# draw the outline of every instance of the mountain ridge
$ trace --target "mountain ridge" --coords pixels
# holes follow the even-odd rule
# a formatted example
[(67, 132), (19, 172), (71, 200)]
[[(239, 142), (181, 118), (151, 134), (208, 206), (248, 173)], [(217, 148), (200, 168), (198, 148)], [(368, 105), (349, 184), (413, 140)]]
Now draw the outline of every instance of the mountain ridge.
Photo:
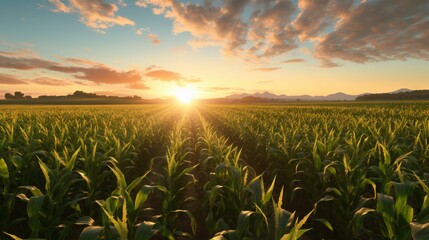
[[(303, 94), (305, 95), (291, 95), (279, 94), (279, 95), (271, 93), (267, 91), (261, 92), (263, 93), (256, 92), (252, 94), (246, 93), (241, 93), (229, 95), (224, 98), (229, 99), (241, 99), (251, 97), (268, 99), (285, 100), (291, 100), (314, 101), (354, 101), (357, 97), (365, 95), (374, 94), (372, 93), (364, 93), (356, 95), (352, 95), (342, 92), (338, 92), (330, 94), (323, 96), (324, 95), (318, 96), (314, 96)], [(406, 88), (402, 88), (391, 92), (388, 92), (388, 94), (392, 94), (404, 92), (410, 92), (414, 90)]]

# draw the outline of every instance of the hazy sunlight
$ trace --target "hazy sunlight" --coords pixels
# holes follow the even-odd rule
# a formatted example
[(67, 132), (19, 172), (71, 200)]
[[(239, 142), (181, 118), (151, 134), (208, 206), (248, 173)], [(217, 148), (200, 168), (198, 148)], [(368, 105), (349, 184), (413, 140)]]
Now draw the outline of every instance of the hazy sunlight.
[(195, 98), (195, 89), (191, 87), (187, 86), (188, 87), (179, 87), (174, 90), (174, 94), (179, 102), (188, 104), (189, 103)]

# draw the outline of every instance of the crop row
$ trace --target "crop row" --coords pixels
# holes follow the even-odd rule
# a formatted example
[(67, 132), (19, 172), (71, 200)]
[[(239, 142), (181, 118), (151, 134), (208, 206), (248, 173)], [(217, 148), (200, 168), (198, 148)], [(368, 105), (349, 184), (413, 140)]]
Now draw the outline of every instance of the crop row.
[(263, 106), (241, 105), (204, 105), (184, 108), (177, 106), (30, 107), (3, 107), (0, 117), (0, 228), (4, 238), (86, 239), (299, 239), (427, 239), (429, 230), (429, 109), (426, 103), (404, 103), (400, 104), (377, 104), (275, 105)]

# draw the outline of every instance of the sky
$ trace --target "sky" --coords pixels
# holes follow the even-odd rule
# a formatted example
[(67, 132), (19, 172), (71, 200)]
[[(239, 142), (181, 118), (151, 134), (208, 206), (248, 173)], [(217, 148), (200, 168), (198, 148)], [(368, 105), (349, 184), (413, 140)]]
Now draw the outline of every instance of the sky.
[(7, 92), (21, 91), (30, 96), (70, 94), (77, 90), (107, 95), (128, 96), (136, 95), (146, 98), (160, 98), (173, 95), (180, 88), (193, 88), (198, 98), (222, 97), (237, 93), (251, 93), (268, 91), (275, 94), (298, 95), (326, 95), (338, 92), (351, 94), (387, 92), (402, 88), (417, 89), (429, 89), (429, 0), (202, 0), (1, 0), (0, 8), (0, 99)]

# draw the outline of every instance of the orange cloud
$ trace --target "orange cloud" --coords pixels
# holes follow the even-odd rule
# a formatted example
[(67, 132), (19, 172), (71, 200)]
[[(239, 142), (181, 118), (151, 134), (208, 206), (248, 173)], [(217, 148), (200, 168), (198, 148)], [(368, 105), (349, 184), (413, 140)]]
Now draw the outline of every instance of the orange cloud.
[(72, 85), (72, 83), (70, 81), (54, 79), (54, 78), (45, 77), (41, 77), (39, 78), (38, 78), (31, 80), (31, 82), (42, 85), (57, 86), (65, 86)]
[(159, 44), (160, 42), (160, 40), (159, 40), (157, 35), (155, 34), (149, 34), (147, 35), (150, 40), (151, 40), (153, 44)]
[[(68, 6), (64, 4), (61, 0), (49, 0), (56, 8), (53, 10), (56, 12), (61, 12), (68, 13), (75, 12), (80, 15), (80, 21), (87, 26), (98, 30), (102, 32), (112, 26), (117, 25), (135, 25), (134, 21), (130, 19), (120, 16), (115, 15), (118, 10), (118, 8), (115, 4), (111, 3), (106, 3), (102, 0), (69, 0), (70, 5)], [(123, 3), (119, 0), (119, 4)]]
[(1, 74), (0, 72), (0, 84), (8, 85), (12, 85), (29, 84), (24, 80), (20, 79), (16, 76), (5, 74)]
[[(140, 72), (136, 70), (123, 71), (119, 71), (104, 64), (94, 62), (84, 59), (66, 59), (66, 61), (80, 66), (71, 66), (38, 58), (34, 58), (24, 57), (25, 58), (8, 57), (8, 54), (4, 54), (0, 53), (0, 68), (8, 68), (20, 70), (24, 70), (43, 69), (70, 74), (77, 79), (87, 80), (94, 83), (119, 84), (131, 84), (131, 86), (136, 86), (140, 83), (140, 90), (142, 87), (142, 76)], [(44, 84), (49, 83), (45, 78)], [(55, 84), (51, 80), (50, 84)], [(60, 82), (55, 82), (57, 84)]]
[(16, 76), (12, 75), (4, 74), (0, 74), (0, 84), (15, 85), (27, 84), (34, 83), (41, 85), (58, 86), (63, 86), (72, 85), (72, 83), (68, 81), (64, 80), (60, 80), (47, 77), (41, 77), (33, 79), (22, 79)]
[(68, 13), (72, 11), (72, 9), (59, 0), (47, 0), (50, 2), (54, 5), (56, 9), (53, 10), (53, 12), (61, 12)]
[(292, 63), (299, 63), (306, 62), (306, 60), (304, 59), (291, 59), (283, 61), (280, 63), (287, 63), (285, 64)]
[(254, 68), (249, 70), (251, 71), (264, 72), (268, 72), (275, 71), (280, 69), (282, 68), (275, 67), (271, 67), (273, 68), (266, 67), (268, 68)]
[(146, 73), (145, 75), (154, 79), (170, 82), (168, 81), (178, 81), (182, 79), (183, 78), (181, 74), (175, 72), (164, 70), (156, 70)]
[(146, 71), (145, 76), (158, 80), (166, 82), (174, 82), (178, 85), (180, 86), (184, 86), (188, 84), (189, 83), (196, 83), (201, 82), (201, 78), (187, 78), (182, 75), (182, 74), (176, 72), (160, 69), (156, 69), (159, 67), (154, 66), (152, 66), (146, 69)]

